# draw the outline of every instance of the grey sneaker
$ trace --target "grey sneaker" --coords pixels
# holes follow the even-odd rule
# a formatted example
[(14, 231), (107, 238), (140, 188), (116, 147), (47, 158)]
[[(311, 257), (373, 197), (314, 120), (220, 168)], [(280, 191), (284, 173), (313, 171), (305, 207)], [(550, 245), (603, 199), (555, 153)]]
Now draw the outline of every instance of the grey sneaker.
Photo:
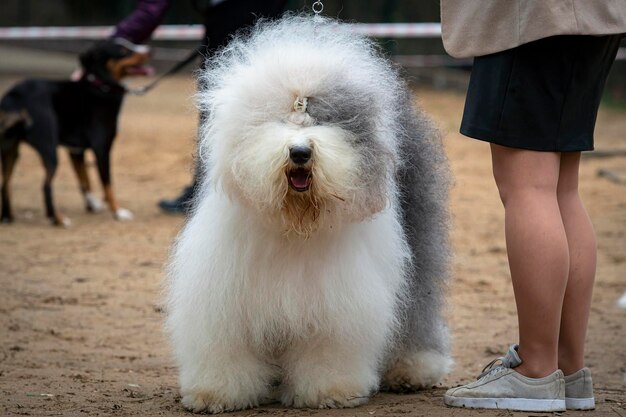
[(484, 368), (477, 381), (455, 388), (448, 390), (444, 396), (444, 403), (449, 406), (473, 408), (504, 409), (523, 411), (544, 412), (565, 411), (565, 383), (562, 371), (558, 370), (548, 376), (541, 378), (529, 378), (518, 373), (512, 369), (522, 363), (517, 352), (517, 345), (512, 345), (506, 355), (493, 361)]
[(580, 410), (592, 410), (595, 408), (595, 404), (591, 374), (590, 370), (585, 367), (573, 374), (564, 377), (565, 383), (565, 403), (567, 409)]

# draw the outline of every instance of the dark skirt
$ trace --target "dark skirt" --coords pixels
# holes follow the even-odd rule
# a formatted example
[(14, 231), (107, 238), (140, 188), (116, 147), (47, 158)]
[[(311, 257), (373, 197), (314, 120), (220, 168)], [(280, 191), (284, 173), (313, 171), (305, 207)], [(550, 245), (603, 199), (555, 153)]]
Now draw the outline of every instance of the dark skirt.
[(505, 51), (475, 58), (470, 80), (460, 132), (469, 137), (509, 147), (539, 151), (563, 152), (593, 150), (593, 136), (598, 109), (606, 79), (617, 52), (621, 35), (606, 36), (556, 36), (539, 40)]

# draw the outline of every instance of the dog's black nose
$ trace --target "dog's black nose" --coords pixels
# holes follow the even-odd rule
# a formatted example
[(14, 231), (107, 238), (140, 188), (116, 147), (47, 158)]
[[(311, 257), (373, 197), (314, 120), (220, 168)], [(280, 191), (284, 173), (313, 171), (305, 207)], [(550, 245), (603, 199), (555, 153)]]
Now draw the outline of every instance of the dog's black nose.
[(306, 164), (311, 158), (311, 148), (304, 146), (295, 146), (290, 149), (290, 159), (296, 164)]

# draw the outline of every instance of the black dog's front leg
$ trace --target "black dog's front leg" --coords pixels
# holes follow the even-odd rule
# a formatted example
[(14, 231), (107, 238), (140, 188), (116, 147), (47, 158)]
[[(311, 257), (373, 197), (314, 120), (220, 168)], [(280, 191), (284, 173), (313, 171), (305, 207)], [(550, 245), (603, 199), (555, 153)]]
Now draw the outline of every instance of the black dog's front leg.
[(89, 212), (100, 212), (104, 207), (102, 201), (93, 194), (85, 162), (85, 155), (84, 151), (70, 151), (69, 153), (75, 173), (77, 177), (82, 194), (85, 200), (86, 210)]
[(96, 157), (99, 175), (103, 186), (105, 199), (116, 220), (132, 220), (133, 216), (132, 212), (120, 206), (114, 194), (112, 186), (110, 163), (110, 147), (106, 147), (108, 148), (94, 149)]

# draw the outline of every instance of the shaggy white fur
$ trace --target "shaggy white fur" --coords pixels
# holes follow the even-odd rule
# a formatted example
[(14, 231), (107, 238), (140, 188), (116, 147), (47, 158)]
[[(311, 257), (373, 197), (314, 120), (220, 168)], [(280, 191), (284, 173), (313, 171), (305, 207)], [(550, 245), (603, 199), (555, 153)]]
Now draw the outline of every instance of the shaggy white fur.
[[(277, 400), (294, 407), (352, 407), (363, 403), (381, 384), (392, 389), (412, 389), (434, 385), (450, 367), (446, 328), (439, 315), (440, 283), (445, 277), (445, 267), (432, 269), (418, 260), (408, 235), (417, 233), (439, 250), (440, 255), (423, 254), (443, 265), (447, 256), (445, 229), (436, 229), (437, 238), (430, 238), (430, 219), (420, 225), (407, 223), (412, 214), (403, 211), (401, 188), (417, 185), (404, 170), (420, 169), (428, 184), (439, 175), (434, 168), (400, 156), (408, 129), (418, 129), (402, 122), (399, 113), (415, 116), (398, 76), (367, 39), (338, 31), (336, 23), (327, 19), (315, 24), (310, 17), (290, 16), (273, 23), (262, 22), (249, 34), (240, 35), (209, 63), (209, 70), (201, 76), (206, 87), (199, 95), (200, 107), (209, 113), (202, 130), (201, 155), (209, 168), (193, 212), (174, 246), (169, 271), (167, 327), (179, 369), (183, 405), (192, 411), (213, 413), (242, 409)], [(438, 212), (445, 213), (445, 191), (420, 196), (429, 205), (422, 214), (435, 213), (432, 224), (442, 224)], [(435, 288), (416, 302), (414, 272), (423, 270), (424, 287)], [(410, 320), (423, 304), (424, 330), (415, 330)], [(413, 343), (416, 335), (425, 343)], [(301, 98), (307, 98), (305, 110)], [(427, 143), (436, 143), (436, 135)]]

